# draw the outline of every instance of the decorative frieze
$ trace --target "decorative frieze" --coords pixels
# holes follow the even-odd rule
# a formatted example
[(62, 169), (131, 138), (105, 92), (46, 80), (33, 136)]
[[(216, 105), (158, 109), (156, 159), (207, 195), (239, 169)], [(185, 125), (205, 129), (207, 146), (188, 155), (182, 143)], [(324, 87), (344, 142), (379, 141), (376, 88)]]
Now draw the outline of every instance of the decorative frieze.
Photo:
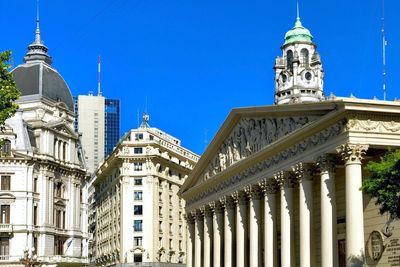
[(358, 115), (353, 117), (354, 118), (349, 119), (346, 125), (347, 130), (352, 131), (373, 132), (382, 133), (386, 132), (387, 133), (396, 133), (400, 132), (400, 118), (398, 117), (387, 118), (387, 117), (378, 116), (368, 117), (362, 115)]
[(204, 180), (206, 180), (218, 173), (224, 170), (236, 162), (249, 156), (257, 152), (278, 139), (299, 128), (316, 118), (312, 117), (300, 116), (298, 117), (268, 118), (244, 118), (238, 122), (238, 123), (226, 140), (220, 147), (214, 158), (210, 161), (208, 169), (202, 175)]
[(266, 159), (263, 161), (256, 164), (242, 172), (222, 182), (216, 186), (211, 187), (195, 196), (187, 200), (187, 205), (191, 205), (197, 201), (203, 199), (212, 194), (220, 192), (227, 188), (231, 188), (234, 184), (243, 182), (244, 180), (270, 168), (272, 166), (276, 166), (288, 159), (292, 158), (309, 150), (317, 146), (325, 143), (329, 140), (341, 134), (345, 129), (345, 121), (343, 120), (335, 124), (312, 136), (300, 142), (289, 148), (278, 153), (271, 157)]

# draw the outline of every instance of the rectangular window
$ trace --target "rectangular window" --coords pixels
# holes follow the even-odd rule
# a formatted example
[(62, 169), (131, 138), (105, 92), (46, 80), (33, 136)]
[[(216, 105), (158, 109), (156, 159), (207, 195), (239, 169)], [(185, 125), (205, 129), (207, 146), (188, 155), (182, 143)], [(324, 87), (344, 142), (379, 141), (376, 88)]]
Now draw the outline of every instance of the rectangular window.
[(144, 238), (140, 237), (134, 237), (134, 245), (137, 246), (142, 246), (142, 239)]
[(4, 175), (2, 176), (1, 177), (1, 190), (10, 190), (10, 178), (12, 178), (8, 175)]
[(9, 256), (9, 238), (7, 237), (1, 237), (0, 240), (0, 256)]
[(142, 205), (134, 205), (134, 215), (143, 215), (143, 209)]
[(142, 262), (142, 254), (134, 254), (134, 261), (135, 263), (140, 262)]
[(135, 139), (136, 141), (144, 139), (143, 138), (143, 134), (142, 133), (138, 133), (135, 135)]
[(34, 178), (33, 183), (33, 192), (39, 192), (37, 191), (38, 187), (38, 178)]
[(135, 178), (134, 183), (134, 185), (142, 185), (142, 178)]
[(173, 240), (171, 239), (169, 239), (169, 249), (172, 249), (173, 247)]
[(35, 225), (37, 225), (37, 217), (38, 213), (37, 210), (38, 212), (38, 207), (36, 206), (34, 206), (33, 223)]
[(143, 192), (141, 191), (134, 191), (134, 200), (142, 200), (143, 196)]
[(143, 152), (143, 148), (139, 147), (135, 147), (134, 150), (134, 154), (142, 154)]
[(134, 220), (134, 231), (137, 232), (142, 232), (142, 225), (143, 221), (141, 220)]
[(64, 239), (62, 237), (56, 236), (54, 240), (54, 255), (63, 255), (64, 251)]
[(1, 205), (0, 210), (0, 223), (7, 224), (11, 223), (10, 222), (10, 205)]
[(134, 171), (142, 171), (142, 165), (144, 165), (140, 162), (136, 162), (135, 164), (134, 162)]

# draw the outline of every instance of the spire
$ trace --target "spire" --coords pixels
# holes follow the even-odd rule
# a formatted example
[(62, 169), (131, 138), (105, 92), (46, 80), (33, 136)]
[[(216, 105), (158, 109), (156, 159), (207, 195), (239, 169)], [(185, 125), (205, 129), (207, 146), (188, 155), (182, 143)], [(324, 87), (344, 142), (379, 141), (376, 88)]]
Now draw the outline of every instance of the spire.
[(302, 27), (301, 21), (300, 18), (299, 3), (299, 1), (297, 0), (297, 15), (295, 25), (295, 27)]
[(28, 53), (25, 55), (24, 60), (26, 63), (30, 62), (34, 62), (41, 61), (46, 63), (50, 65), (52, 62), (52, 58), (47, 54), (48, 49), (43, 43), (41, 39), (40, 29), (39, 8), (39, 0), (37, 0), (37, 7), (36, 22), (35, 41), (31, 44), (28, 47)]

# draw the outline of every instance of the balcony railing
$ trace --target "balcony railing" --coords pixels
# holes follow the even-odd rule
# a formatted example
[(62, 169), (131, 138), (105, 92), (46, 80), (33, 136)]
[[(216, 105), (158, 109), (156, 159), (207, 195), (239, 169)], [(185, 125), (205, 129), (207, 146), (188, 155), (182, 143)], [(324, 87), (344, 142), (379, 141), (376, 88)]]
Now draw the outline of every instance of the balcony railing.
[(10, 233), (13, 231), (13, 226), (10, 224), (0, 223), (0, 232), (3, 233), (5, 232)]

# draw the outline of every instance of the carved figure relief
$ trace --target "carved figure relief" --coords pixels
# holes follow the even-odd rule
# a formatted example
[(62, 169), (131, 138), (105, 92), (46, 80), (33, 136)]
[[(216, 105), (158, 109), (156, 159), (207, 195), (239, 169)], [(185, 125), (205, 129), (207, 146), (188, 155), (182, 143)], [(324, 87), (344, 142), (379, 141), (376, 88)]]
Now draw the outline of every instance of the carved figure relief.
[(313, 118), (303, 116), (299, 117), (266, 118), (245, 118), (241, 119), (226, 140), (220, 147), (214, 158), (209, 163), (209, 167), (203, 174), (203, 180), (206, 180), (218, 173), (224, 170), (236, 162), (249, 156), (259, 151), (273, 142), (281, 138), (291, 132), (303, 126), (313, 119)]

